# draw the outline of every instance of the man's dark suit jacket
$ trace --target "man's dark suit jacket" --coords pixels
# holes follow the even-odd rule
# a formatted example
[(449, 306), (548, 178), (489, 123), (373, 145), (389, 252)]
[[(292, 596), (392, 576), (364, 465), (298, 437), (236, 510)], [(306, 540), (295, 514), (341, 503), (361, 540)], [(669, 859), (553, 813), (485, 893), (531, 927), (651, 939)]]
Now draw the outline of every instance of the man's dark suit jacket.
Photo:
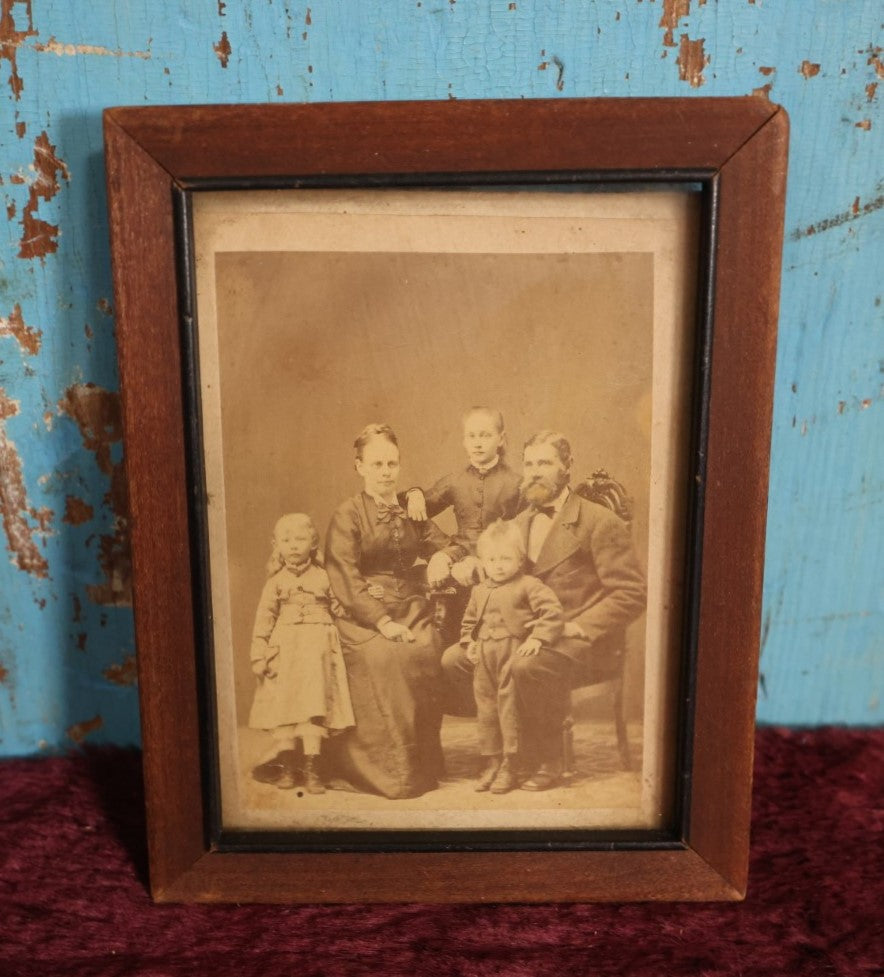
[[(586, 640), (565, 638), (556, 643), (556, 649), (592, 671), (594, 658), (606, 651), (623, 652), (626, 626), (644, 612), (646, 601), (646, 582), (637, 559), (628, 527), (610, 509), (570, 492), (552, 526), (535, 563), (527, 565), (529, 572), (551, 588), (562, 604), (566, 622), (576, 622), (586, 634)], [(529, 508), (518, 514), (514, 521), (521, 529), (527, 546), (533, 511)]]

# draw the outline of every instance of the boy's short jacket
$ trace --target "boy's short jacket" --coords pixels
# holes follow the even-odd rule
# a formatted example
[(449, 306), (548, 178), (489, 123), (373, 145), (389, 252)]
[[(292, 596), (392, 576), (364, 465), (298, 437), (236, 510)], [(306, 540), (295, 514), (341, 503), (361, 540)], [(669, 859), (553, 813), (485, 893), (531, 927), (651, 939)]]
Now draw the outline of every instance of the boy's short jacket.
[(472, 588), (471, 596), (463, 619), (460, 643), (465, 644), (478, 637), (483, 616), (493, 609), (503, 621), (511, 637), (521, 639), (529, 636), (539, 639), (543, 645), (552, 645), (561, 636), (564, 616), (561, 604), (551, 589), (535, 577), (523, 574), (500, 585), (486, 579)]

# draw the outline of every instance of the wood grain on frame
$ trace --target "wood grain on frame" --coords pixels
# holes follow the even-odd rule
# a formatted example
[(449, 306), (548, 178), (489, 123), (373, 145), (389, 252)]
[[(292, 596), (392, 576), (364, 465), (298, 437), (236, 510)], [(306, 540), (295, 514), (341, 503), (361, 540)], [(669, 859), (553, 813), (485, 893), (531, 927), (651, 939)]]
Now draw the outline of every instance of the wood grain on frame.
[[(737, 99), (638, 99), (119, 108), (105, 112), (105, 136), (134, 564), (135, 602), (152, 890), (159, 900), (302, 901), (519, 901), (740, 898), (745, 891), (768, 456), (788, 122), (782, 110), (761, 98)], [(699, 635), (695, 681), (691, 805), (681, 848), (654, 851), (448, 852), (247, 855), (206, 850), (199, 755), (199, 718), (189, 536), (179, 316), (174, 241), (173, 190), (195, 180), (338, 175), (605, 172), (636, 171), (660, 175), (672, 170), (701, 172), (717, 185), (719, 208), (709, 420)]]

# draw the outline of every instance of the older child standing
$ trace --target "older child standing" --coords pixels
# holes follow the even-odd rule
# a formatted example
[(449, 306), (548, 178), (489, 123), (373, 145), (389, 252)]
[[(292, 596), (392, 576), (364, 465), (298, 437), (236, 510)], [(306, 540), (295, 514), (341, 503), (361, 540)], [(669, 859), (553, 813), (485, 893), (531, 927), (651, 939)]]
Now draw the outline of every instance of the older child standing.
[(419, 488), (412, 488), (406, 493), (409, 518), (420, 522), (433, 517), (451, 507), (456, 518), (457, 532), (453, 540), (463, 548), (464, 556), (451, 567), (452, 577), (464, 588), (480, 579), (479, 562), (476, 558), (476, 544), (480, 533), (498, 519), (510, 519), (518, 512), (520, 477), (506, 463), (504, 458), (506, 438), (503, 416), (498, 409), (477, 405), (467, 410), (463, 416), (463, 443), (469, 462), (467, 466), (441, 478), (425, 493)]
[[(317, 560), (318, 535), (310, 516), (298, 513), (282, 516), (275, 525), (272, 554), (268, 566), (269, 577), (262, 591), (253, 631), (250, 658), (258, 682), (249, 718), (249, 727), (270, 731), (276, 744), (271, 757), (293, 750), (300, 739), (305, 757), (305, 788), (315, 794), (326, 792), (317, 769), (322, 740), (331, 732), (340, 731), (355, 724), (339, 637), (332, 618), (333, 601), (328, 576)], [(284, 789), (296, 786), (295, 772), (287, 762), (264, 763), (254, 769), (253, 777)]]
[(485, 530), (478, 539), (477, 551), (487, 578), (473, 587), (462, 624), (461, 643), (467, 650), (467, 658), (475, 665), (473, 689), (478, 711), (479, 752), (485, 759), (485, 767), (475, 790), (505, 794), (519, 785), (517, 766), (519, 753), (526, 747), (520, 740), (513, 676), (513, 656), (529, 657), (537, 654), (541, 647), (554, 643), (563, 633), (563, 609), (555, 594), (538, 579), (523, 572), (526, 555), (524, 539), (520, 529), (512, 523), (498, 521)]

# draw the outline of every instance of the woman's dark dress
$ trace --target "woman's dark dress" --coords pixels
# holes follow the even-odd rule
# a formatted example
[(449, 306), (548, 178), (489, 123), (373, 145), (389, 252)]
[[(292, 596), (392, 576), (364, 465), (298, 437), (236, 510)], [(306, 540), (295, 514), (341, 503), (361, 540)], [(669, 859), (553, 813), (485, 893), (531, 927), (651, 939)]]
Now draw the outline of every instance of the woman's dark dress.
[[(364, 492), (339, 505), (330, 522), (325, 551), (326, 568), (333, 590), (348, 616), (337, 621), (347, 670), (356, 726), (329, 742), (330, 775), (347, 779), (355, 788), (394, 798), (416, 797), (436, 787), (442, 764), (440, 738), (442, 685), (441, 642), (432, 624), (432, 612), (423, 590), (425, 566), (414, 567), (415, 560), (444, 549), (457, 558), (459, 549), (431, 522), (415, 523), (394, 512), (380, 512), (374, 499)], [(375, 624), (386, 615), (410, 628), (416, 639), (413, 643), (388, 640), (379, 633)], [(374, 596), (370, 591), (381, 587), (384, 596)]]

